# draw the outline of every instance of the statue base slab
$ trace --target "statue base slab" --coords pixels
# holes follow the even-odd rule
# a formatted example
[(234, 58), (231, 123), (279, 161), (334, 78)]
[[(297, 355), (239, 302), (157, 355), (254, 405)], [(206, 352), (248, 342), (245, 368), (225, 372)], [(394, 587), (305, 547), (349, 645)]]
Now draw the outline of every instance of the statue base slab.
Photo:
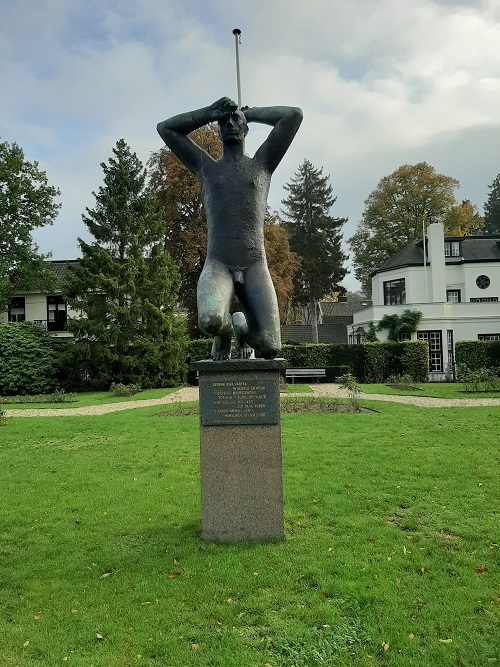
[(203, 361), (192, 363), (190, 369), (199, 372), (200, 407), (201, 524), (203, 540), (230, 543), (246, 541), (262, 542), (283, 540), (284, 534), (281, 434), (279, 396), (279, 379), (286, 362), (282, 359), (269, 360), (249, 359), (250, 360)]

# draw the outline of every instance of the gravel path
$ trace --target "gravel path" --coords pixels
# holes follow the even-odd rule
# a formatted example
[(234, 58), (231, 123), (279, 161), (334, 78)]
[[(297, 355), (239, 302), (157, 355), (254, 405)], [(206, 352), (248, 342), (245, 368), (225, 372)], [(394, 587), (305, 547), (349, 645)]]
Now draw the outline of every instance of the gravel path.
[[(166, 404), (197, 401), (199, 396), (197, 387), (186, 387), (159, 399), (139, 400), (76, 408), (16, 409), (5, 410), (6, 417), (38, 417), (93, 416), (137, 408), (159, 406)], [(370, 394), (362, 394), (361, 398), (365, 400), (382, 401), (414, 405), (427, 408), (458, 407), (500, 406), (500, 399), (444, 399), (414, 396), (405, 396)], [(311, 388), (314, 396), (347, 398), (347, 392), (337, 384), (312, 384)], [(311, 393), (303, 394), (297, 393), (289, 396), (311, 396)]]

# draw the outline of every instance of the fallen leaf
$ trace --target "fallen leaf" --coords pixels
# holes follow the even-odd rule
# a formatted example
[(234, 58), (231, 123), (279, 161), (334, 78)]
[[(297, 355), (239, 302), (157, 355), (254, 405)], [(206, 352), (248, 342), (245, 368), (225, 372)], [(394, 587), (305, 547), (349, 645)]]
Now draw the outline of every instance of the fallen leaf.
[(451, 639), (440, 639), (438, 640), (440, 643), (447, 644), (451, 644), (453, 640)]
[(422, 574), (426, 571), (426, 567), (424, 566), (423, 565), (420, 569), (420, 570)]
[(104, 635), (100, 633), (96, 633), (96, 637), (98, 640), (102, 640), (104, 639)]
[(389, 642), (386, 643), (384, 642), (383, 641), (382, 645), (384, 652), (388, 652), (387, 651), (389, 648)]
[(486, 564), (482, 564), (481, 566), (475, 569), (475, 572), (479, 574), (484, 574), (486, 566), (484, 565)]
[(422, 605), (424, 604), (424, 600), (420, 598), (418, 600), (419, 605), (423, 606)]
[(312, 499), (311, 501), (312, 503), (316, 503), (319, 501), (316, 499)]
[(228, 604), (232, 604), (233, 603), (233, 599), (232, 598), (228, 598), (227, 601)]
[(78, 611), (77, 609), (73, 609), (72, 608), (71, 613), (75, 614), (79, 612)]
[(100, 578), (103, 579), (108, 577), (111, 576), (112, 572), (111, 571), (107, 571), (101, 575)]
[(369, 539), (368, 537), (368, 542), (373, 543), (375, 543), (375, 539), (370, 537)]
[(245, 614), (245, 612), (241, 612), (238, 614), (238, 618), (242, 618)]
[(253, 573), (254, 576), (259, 576), (259, 572), (256, 571), (254, 572)]
[(329, 547), (327, 551), (329, 552), (332, 552), (333, 550), (333, 548), (331, 547), (330, 548)]
[(406, 555), (411, 554), (411, 551), (407, 550), (405, 546), (403, 546), (403, 551), (405, 556)]
[(180, 575), (180, 573), (178, 572), (172, 572), (169, 576), (169, 578), (178, 578)]
[(408, 637), (409, 637), (410, 640), (413, 640), (415, 636), (414, 635), (413, 633), (409, 633)]
[(179, 563), (174, 557), (173, 562), (174, 565), (180, 564)]
[(23, 644), (23, 647), (27, 647), (29, 644), (30, 643), (28, 639), (27, 642), (26, 640)]
[(42, 616), (42, 612), (41, 611), (39, 612), (35, 615), (34, 616), (34, 620), (38, 621), (41, 617)]
[(199, 650), (200, 648), (199, 644), (195, 643), (191, 645), (192, 649), (195, 650)]
[(397, 577), (399, 578), (396, 578), (396, 583), (399, 584), (401, 583), (401, 578)]

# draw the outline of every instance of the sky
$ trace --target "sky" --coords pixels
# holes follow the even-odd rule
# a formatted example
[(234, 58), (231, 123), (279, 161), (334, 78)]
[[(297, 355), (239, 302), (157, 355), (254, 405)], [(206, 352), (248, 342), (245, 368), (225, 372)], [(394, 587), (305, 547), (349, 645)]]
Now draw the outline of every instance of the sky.
[[(305, 117), (297, 136), (274, 175), (269, 198), (270, 208), (280, 211), (284, 188), (306, 157), (329, 177), (336, 200), (330, 214), (349, 219), (342, 229), (345, 241), (353, 234), (364, 210), (364, 201), (381, 179), (403, 165), (426, 161), (440, 173), (459, 179), (458, 200), (470, 199), (482, 214), (489, 187), (500, 170), (500, 0), (246, 0), (0, 0), (0, 140), (20, 145), (29, 161), (37, 160), (51, 184), (60, 188), (62, 207), (54, 225), (35, 231), (34, 238), (42, 252), (51, 252), (53, 260), (79, 257), (78, 237), (90, 240), (81, 215), (95, 204), (93, 194), (103, 182), (102, 162), (107, 162), (118, 139), (123, 138), (144, 163), (163, 144), (155, 129), (158, 122), (178, 113), (206, 106), (225, 95), (237, 99), (234, 28), (241, 29), (240, 60), (242, 104), (252, 106), (288, 105), (301, 107)], [(251, 156), (270, 131), (265, 126), (251, 125), (245, 148)], [(343, 282), (349, 290), (359, 288), (352, 271)]]

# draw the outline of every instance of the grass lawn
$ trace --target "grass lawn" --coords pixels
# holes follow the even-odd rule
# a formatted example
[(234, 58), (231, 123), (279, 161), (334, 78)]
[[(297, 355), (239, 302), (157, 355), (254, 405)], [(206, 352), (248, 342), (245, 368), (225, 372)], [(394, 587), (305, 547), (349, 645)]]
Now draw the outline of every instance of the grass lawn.
[(430, 397), (451, 399), (500, 398), (500, 391), (492, 392), (465, 392), (463, 383), (415, 383), (415, 387), (419, 390), (411, 390), (407, 391), (393, 388), (385, 384), (364, 384), (360, 385), (362, 392), (366, 394), (408, 395), (411, 396)]
[(82, 667), (164, 666), (169, 667), (333, 667), (374, 665), (378, 667), (483, 667), (499, 660), (498, 538), (499, 518), (498, 446), (500, 435), (499, 408), (424, 409), (364, 401), (376, 411), (359, 414), (295, 414), (282, 416), (286, 535), (285, 543), (225, 546), (200, 542), (198, 417), (156, 417), (159, 408), (146, 408), (95, 417), (9, 419), (0, 431), (0, 664), (4, 667), (51, 667), (64, 664)]
[(17, 397), (0, 397), (0, 405), (7, 409), (29, 409), (60, 408), (76, 408), (90, 406), (141, 400), (145, 400), (161, 398), (177, 390), (178, 388), (165, 388), (161, 389), (155, 389), (145, 390), (128, 397), (116, 397), (109, 391), (83, 392), (73, 394), (75, 401), (58, 403), (52, 402), (43, 402), (43, 396), (40, 396), (40, 402), (23, 401), (27, 397), (19, 397), (20, 402), (16, 402)]

